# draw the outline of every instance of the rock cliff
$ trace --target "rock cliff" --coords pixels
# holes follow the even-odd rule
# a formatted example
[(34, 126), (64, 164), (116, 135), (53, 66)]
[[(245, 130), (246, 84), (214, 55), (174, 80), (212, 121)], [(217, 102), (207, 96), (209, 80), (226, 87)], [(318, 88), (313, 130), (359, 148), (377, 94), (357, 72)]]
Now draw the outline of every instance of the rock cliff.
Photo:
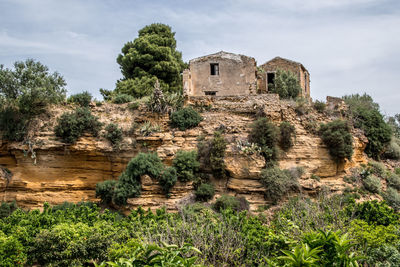
[[(124, 131), (124, 139), (119, 150), (114, 150), (103, 136), (98, 137), (84, 136), (73, 145), (66, 145), (56, 138), (53, 131), (57, 119), (64, 111), (71, 110), (71, 106), (51, 107), (47, 113), (36, 120), (29, 134), (28, 142), (20, 143), (10, 143), (3, 139), (0, 143), (0, 185), (1, 189), (0, 196), (2, 201), (11, 201), (15, 199), (20, 206), (28, 208), (41, 207), (44, 201), (54, 204), (59, 204), (65, 201), (77, 202), (84, 200), (97, 201), (94, 190), (96, 183), (110, 179), (117, 179), (131, 158), (141, 151), (156, 151), (165, 164), (169, 164), (178, 150), (190, 150), (196, 148), (198, 137), (211, 138), (216, 129), (223, 127), (228, 145), (225, 160), (228, 177), (224, 180), (214, 180), (217, 196), (224, 193), (243, 196), (250, 202), (251, 210), (268, 203), (263, 197), (263, 188), (258, 179), (259, 174), (265, 163), (263, 158), (256, 154), (249, 155), (238, 149), (237, 143), (246, 139), (252, 122), (259, 116), (266, 116), (276, 124), (286, 120), (296, 127), (296, 138), (294, 146), (280, 157), (279, 164), (281, 168), (304, 167), (305, 172), (300, 181), (305, 193), (313, 194), (326, 185), (333, 190), (342, 190), (344, 185), (342, 178), (348, 169), (368, 161), (363, 152), (366, 145), (366, 139), (361, 133), (354, 131), (354, 155), (352, 160), (339, 165), (332, 160), (326, 148), (319, 137), (312, 133), (311, 125), (329, 121), (341, 115), (333, 110), (323, 114), (310, 110), (299, 116), (295, 110), (295, 103), (288, 101), (280, 101), (277, 96), (272, 94), (246, 97), (193, 98), (188, 102), (203, 111), (202, 115), (204, 119), (198, 127), (185, 131), (173, 130), (168, 124), (168, 116), (158, 116), (145, 111), (143, 106), (133, 111), (128, 108), (128, 104), (117, 105), (106, 103), (101, 106), (92, 106), (92, 112), (104, 123), (117, 123)], [(193, 201), (193, 187), (191, 183), (177, 183), (172, 190), (170, 198), (166, 198), (157, 183), (145, 175), (142, 179), (142, 197), (128, 200), (129, 207), (139, 206), (154, 208), (165, 206), (170, 210), (176, 210), (180, 203)], [(160, 126), (160, 131), (144, 137), (140, 132), (140, 125), (147, 121)], [(321, 177), (320, 181), (310, 178), (311, 174)]]

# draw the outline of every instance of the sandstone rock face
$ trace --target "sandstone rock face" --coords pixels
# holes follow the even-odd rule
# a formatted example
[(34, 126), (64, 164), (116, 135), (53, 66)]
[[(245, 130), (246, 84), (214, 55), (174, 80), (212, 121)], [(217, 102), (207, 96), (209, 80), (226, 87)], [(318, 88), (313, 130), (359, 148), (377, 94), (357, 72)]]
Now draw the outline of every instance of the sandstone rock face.
[[(102, 136), (102, 132), (98, 138), (87, 136), (80, 138), (75, 145), (66, 145), (54, 136), (53, 131), (57, 118), (65, 111), (71, 110), (71, 107), (55, 107), (43, 118), (39, 118), (36, 127), (30, 134), (28, 143), (11, 143), (0, 140), (0, 201), (9, 201), (16, 200), (19, 205), (26, 208), (40, 208), (46, 200), (51, 204), (59, 204), (65, 201), (76, 202), (89, 200), (98, 201), (95, 197), (95, 185), (103, 180), (116, 179), (125, 168), (130, 159), (140, 152), (156, 151), (165, 164), (171, 165), (174, 156), (178, 150), (196, 150), (199, 135), (207, 139), (212, 137), (215, 130), (223, 128), (228, 145), (224, 161), (228, 177), (223, 180), (210, 177), (216, 188), (216, 197), (223, 194), (243, 196), (249, 201), (251, 209), (255, 210), (258, 206), (269, 203), (263, 196), (264, 189), (258, 179), (260, 173), (265, 164), (264, 159), (255, 153), (245, 153), (238, 148), (239, 143), (247, 139), (251, 124), (256, 118), (256, 114), (266, 116), (277, 125), (285, 119), (296, 127), (296, 139), (293, 147), (281, 155), (279, 163), (280, 168), (304, 167), (305, 173), (300, 182), (306, 192), (316, 193), (325, 183), (339, 188), (342, 183), (341, 178), (349, 168), (365, 163), (367, 159), (363, 152), (366, 145), (366, 138), (359, 132), (354, 132), (354, 155), (352, 161), (338, 164), (331, 159), (327, 150), (319, 137), (307, 131), (304, 126), (306, 121), (325, 122), (335, 118), (322, 114), (317, 114), (311, 111), (307, 115), (297, 116), (290, 101), (281, 101), (274, 95), (259, 95), (240, 97), (202, 98), (188, 100), (199, 106), (205, 105), (209, 108), (202, 113), (204, 120), (195, 128), (184, 131), (169, 128), (167, 116), (159, 116), (146, 112), (143, 107), (135, 111), (129, 111), (127, 104), (117, 105), (107, 103), (100, 107), (93, 107), (92, 112), (104, 123), (117, 123), (124, 130), (124, 139), (119, 150), (113, 150), (112, 146)], [(193, 187), (191, 183), (177, 183), (172, 190), (169, 199), (164, 195), (156, 181), (145, 175), (142, 179), (143, 190), (139, 198), (129, 199), (127, 209), (140, 206), (153, 209), (164, 206), (171, 211), (177, 210), (181, 204), (194, 201)], [(147, 121), (159, 125), (161, 130), (145, 137), (140, 134), (141, 124)], [(309, 179), (312, 173), (322, 178), (319, 182)]]

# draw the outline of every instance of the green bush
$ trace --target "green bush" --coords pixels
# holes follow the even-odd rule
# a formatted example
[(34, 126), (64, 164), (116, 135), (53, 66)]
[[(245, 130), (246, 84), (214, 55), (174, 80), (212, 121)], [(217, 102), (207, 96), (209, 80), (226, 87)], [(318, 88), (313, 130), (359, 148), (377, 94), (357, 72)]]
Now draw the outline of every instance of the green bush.
[(353, 140), (348, 123), (345, 121), (340, 120), (336, 120), (325, 124), (321, 124), (320, 128), (320, 132), (321, 138), (325, 144), (328, 148), (331, 156), (336, 160), (342, 160), (346, 158), (350, 160), (353, 152), (352, 144)]
[(388, 187), (386, 191), (383, 195), (384, 198), (391, 207), (397, 211), (399, 211), (400, 209), (400, 195), (396, 189), (391, 187)]
[(197, 256), (188, 257), (187, 255), (195, 253), (196, 254), (202, 254), (199, 250), (185, 243), (181, 248), (175, 245), (169, 245), (165, 244), (161, 247), (155, 244), (149, 245), (140, 244), (137, 240), (130, 240), (126, 243), (121, 245), (117, 244), (111, 248), (110, 253), (112, 256), (112, 261), (104, 262), (100, 265), (95, 265), (96, 267), (117, 266), (163, 266), (186, 267), (191, 267), (200, 266), (193, 263), (197, 260)]
[(374, 175), (369, 175), (364, 179), (363, 180), (363, 185), (365, 189), (372, 193), (380, 193), (382, 187), (381, 183), (380, 178)]
[(89, 92), (85, 91), (84, 92), (72, 95), (68, 98), (68, 102), (70, 103), (74, 103), (82, 107), (89, 107), (90, 104), (92, 100), (92, 96)]
[(151, 121), (146, 121), (146, 122), (142, 124), (139, 130), (142, 135), (145, 136), (149, 136), (153, 133), (162, 131), (161, 130), (161, 128), (159, 124), (150, 122)]
[(224, 160), (227, 143), (224, 137), (221, 132), (217, 131), (215, 132), (214, 133), (214, 138), (211, 140), (210, 147), (209, 157), (210, 167), (214, 175), (221, 178), (225, 177), (225, 165)]
[(291, 98), (295, 98), (300, 94), (301, 90), (300, 84), (297, 77), (293, 72), (289, 71), (278, 70), (275, 74), (274, 84), (268, 84), (268, 90), (272, 92), (273, 93), (279, 94), (280, 98), (284, 99)]
[(126, 200), (131, 197), (139, 197), (141, 188), (141, 183), (140, 178), (144, 175), (148, 175), (154, 179), (159, 179), (164, 169), (164, 167), (160, 159), (156, 153), (140, 153), (130, 161), (127, 166), (124, 172), (120, 176), (117, 184), (115, 185), (113, 198), (113, 202), (118, 205), (122, 205), (126, 204)]
[(109, 204), (112, 202), (114, 191), (115, 185), (116, 187), (117, 181), (115, 180), (107, 180), (103, 182), (101, 182), (96, 184), (96, 197), (99, 197), (103, 203)]
[(179, 128), (179, 130), (183, 131), (190, 128), (196, 127), (202, 120), (202, 118), (199, 113), (192, 108), (190, 107), (186, 107), (172, 113), (170, 119), (171, 125), (176, 128)]
[(86, 132), (90, 133), (94, 136), (98, 136), (98, 134), (103, 124), (99, 122), (97, 117), (93, 116), (89, 108), (78, 108), (73, 112), (67, 112), (63, 114), (58, 118), (56, 126), (54, 130), (57, 137), (59, 137), (66, 143), (73, 143)]
[(240, 198), (228, 195), (222, 195), (221, 197), (217, 198), (215, 203), (213, 204), (213, 208), (218, 211), (222, 211), (228, 209), (235, 211), (249, 210), (249, 205), (246, 199), (243, 197)]
[[(117, 82), (115, 91), (113, 92), (116, 94), (123, 94), (130, 95), (136, 98), (140, 98), (142, 97), (151, 95), (152, 92), (157, 79), (155, 76), (150, 77), (148, 76), (143, 76), (145, 77), (137, 78), (133, 78), (122, 80)], [(168, 90), (168, 86), (164, 83), (161, 80), (161, 86), (163, 90), (163, 91)]]
[(27, 260), (27, 256), (25, 252), (24, 246), (20, 243), (16, 237), (12, 236), (8, 236), (1, 231), (0, 232), (0, 266), (25, 266), (25, 264)]
[(398, 190), (400, 190), (400, 176), (394, 173), (389, 173), (391, 174), (388, 174), (386, 178), (387, 182), (387, 185), (392, 187)]
[(31, 59), (26, 60), (14, 63), (14, 69), (5, 68), (0, 64), (0, 126), (2, 138), (11, 141), (22, 141), (25, 136), (31, 120), (37, 115), (41, 114), (45, 111), (49, 104), (56, 104), (62, 102), (65, 98), (66, 89), (65, 88), (66, 84), (64, 78), (57, 73), (49, 73), (49, 68)]
[(363, 130), (365, 135), (368, 139), (368, 143), (365, 151), (370, 158), (378, 159), (389, 143), (392, 135), (392, 131), (389, 125), (385, 122), (382, 114), (380, 113), (378, 104), (374, 103), (372, 99), (369, 95), (365, 94), (361, 96), (358, 94), (347, 96), (343, 97), (346, 103), (349, 107), (349, 109), (353, 118), (354, 126)]
[(313, 104), (315, 110), (320, 113), (323, 113), (325, 111), (326, 107), (326, 103), (317, 100), (316, 102), (315, 100), (314, 106)]
[(88, 259), (96, 259), (101, 261), (106, 259), (106, 249), (110, 246), (113, 241), (110, 234), (106, 235), (107, 229), (101, 229), (104, 225), (98, 225), (98, 227), (91, 227), (87, 224), (83, 223), (63, 223), (55, 226), (49, 230), (45, 229), (41, 231), (35, 237), (31, 252), (34, 259), (42, 266), (52, 265), (63, 266), (81, 266), (86, 263)]
[(400, 266), (400, 251), (394, 246), (385, 244), (377, 248), (375, 248), (368, 250), (366, 258), (366, 263), (370, 266)]
[(400, 140), (396, 138), (392, 137), (392, 138), (388, 146), (384, 152), (382, 156), (387, 159), (399, 160), (400, 158)]
[(105, 138), (114, 146), (112, 147), (118, 147), (121, 142), (122, 142), (123, 138), (122, 129), (118, 127), (118, 125), (113, 123), (109, 123), (105, 128), (106, 132), (105, 134)]
[(133, 111), (138, 109), (140, 107), (140, 103), (135, 101), (135, 102), (130, 103), (128, 106), (129, 109)]
[(131, 95), (125, 94), (117, 94), (112, 97), (112, 102), (116, 104), (122, 104), (130, 102), (134, 100), (134, 99)]
[(282, 148), (282, 149), (287, 150), (292, 147), (294, 143), (293, 139), (295, 138), (295, 128), (294, 126), (290, 124), (290, 122), (285, 121), (281, 123), (279, 127), (280, 129), (280, 144)]
[(369, 161), (368, 164), (369, 169), (370, 167), (370, 172), (380, 177), (385, 177), (386, 171), (385, 165), (383, 163), (375, 161)]
[(400, 219), (400, 215), (391, 208), (384, 202), (379, 202), (376, 200), (368, 201), (360, 203), (357, 203), (353, 205), (349, 205), (346, 209), (347, 214), (353, 218), (362, 220), (366, 222), (371, 225), (381, 225), (388, 226), (391, 224), (398, 224)]
[(308, 114), (309, 112), (308, 102), (307, 99), (303, 98), (304, 97), (300, 97), (296, 99), (295, 108), (295, 112), (299, 115), (301, 116), (302, 115)]
[(175, 168), (171, 167), (168, 167), (163, 170), (158, 179), (159, 183), (161, 186), (165, 194), (169, 197), (169, 193), (172, 187), (176, 184), (177, 178), (177, 172)]
[(10, 215), (13, 211), (17, 209), (18, 207), (15, 200), (12, 202), (1, 202), (0, 209), (0, 219), (4, 218)]
[(173, 165), (176, 170), (178, 179), (182, 182), (186, 182), (194, 180), (195, 176), (195, 174), (198, 170), (200, 166), (200, 164), (197, 159), (197, 151), (193, 150), (194, 151), (187, 151), (179, 150), (173, 160)]
[(208, 183), (202, 183), (196, 190), (195, 192), (196, 200), (201, 201), (207, 201), (212, 199), (215, 193), (215, 190), (213, 185)]
[(267, 162), (275, 161), (278, 157), (277, 145), (279, 138), (279, 132), (276, 126), (270, 122), (265, 118), (261, 118), (257, 120), (251, 125), (251, 129), (250, 133), (248, 137), (250, 143), (254, 143), (258, 145), (261, 149), (261, 153), (264, 157)]
[(297, 178), (291, 175), (290, 171), (286, 170), (282, 170), (277, 167), (272, 167), (262, 170), (260, 177), (260, 181), (265, 188), (265, 192), (264, 193), (266, 198), (272, 201), (276, 204), (278, 200), (279, 200), (285, 195), (291, 191), (299, 191), (299, 184)]

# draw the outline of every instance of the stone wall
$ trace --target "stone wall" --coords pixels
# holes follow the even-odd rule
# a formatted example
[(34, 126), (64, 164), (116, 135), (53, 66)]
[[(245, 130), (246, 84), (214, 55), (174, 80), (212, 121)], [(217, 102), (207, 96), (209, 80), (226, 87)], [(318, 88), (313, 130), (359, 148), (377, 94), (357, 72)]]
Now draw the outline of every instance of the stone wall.
[[(183, 85), (185, 93), (190, 96), (203, 96), (207, 94), (215, 94), (217, 96), (242, 95), (256, 94), (256, 64), (255, 59), (247, 56), (223, 52), (222, 51), (218, 53), (190, 60), (189, 65), (189, 70), (185, 70), (183, 76)], [(218, 64), (218, 75), (212, 75), (211, 73), (211, 64)]]

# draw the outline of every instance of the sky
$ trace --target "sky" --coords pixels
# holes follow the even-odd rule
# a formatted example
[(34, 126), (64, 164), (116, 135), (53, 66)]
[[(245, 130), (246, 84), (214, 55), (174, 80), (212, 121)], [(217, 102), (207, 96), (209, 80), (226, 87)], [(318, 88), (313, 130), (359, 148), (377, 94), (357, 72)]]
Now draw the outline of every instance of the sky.
[(137, 32), (146, 25), (157, 22), (170, 25), (175, 33), (178, 50), (182, 52), (184, 61), (223, 50), (254, 57), (259, 65), (277, 56), (301, 62), (310, 72), (312, 99), (324, 100), (326, 96), (339, 96), (365, 92), (373, 97), (385, 115), (400, 114), (400, 0), (217, 0), (180, 0), (67, 0), (0, 0), (0, 63), (10, 68), (15, 61), (33, 58), (48, 66), (51, 71), (57, 71), (66, 79), (69, 95), (87, 90), (100, 100), (99, 88), (114, 89), (116, 81), (122, 77), (116, 58), (125, 43), (137, 37)]

